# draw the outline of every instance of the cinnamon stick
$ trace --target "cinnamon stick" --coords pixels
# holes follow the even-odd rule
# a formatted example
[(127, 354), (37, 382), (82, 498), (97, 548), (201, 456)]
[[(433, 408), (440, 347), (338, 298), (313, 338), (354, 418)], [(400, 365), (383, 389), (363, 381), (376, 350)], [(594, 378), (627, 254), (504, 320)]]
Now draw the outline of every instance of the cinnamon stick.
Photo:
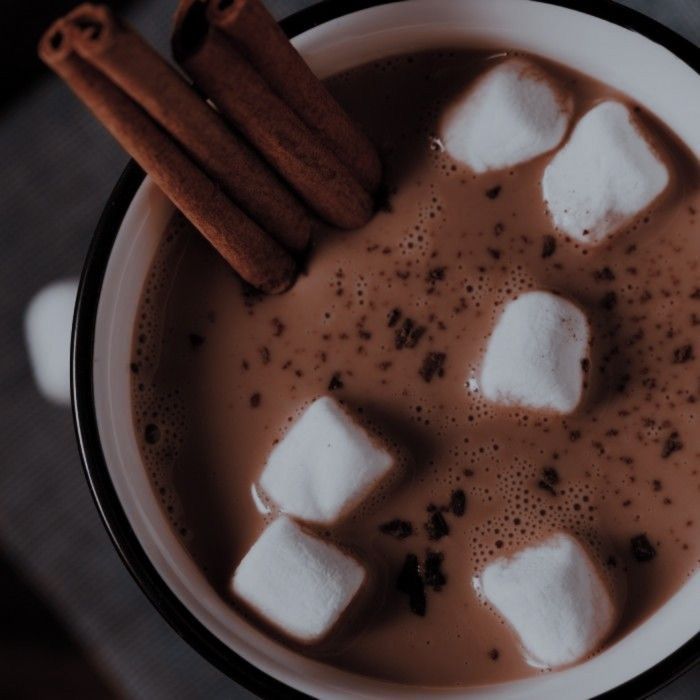
[(372, 217), (373, 207), (372, 198), (348, 169), (308, 128), (286, 102), (276, 95), (225, 35), (210, 26), (205, 15), (205, 6), (197, 1), (185, 0), (178, 13), (172, 41), (174, 56), (202, 92), (213, 101), (227, 119), (234, 124), (313, 210), (333, 226), (350, 229), (364, 225)]
[(294, 262), (281, 246), (249, 219), (224, 193), (136, 103), (105, 76), (76, 53), (74, 44), (79, 28), (61, 18), (44, 35), (39, 46), (39, 55), (68, 85), (181, 211), (243, 278), (256, 287), (268, 292), (282, 292), (291, 285), (294, 275)]
[(107, 7), (82, 4), (64, 18), (79, 29), (73, 41), (75, 51), (128, 95), (174, 138), (197, 164), (266, 231), (284, 245), (294, 250), (303, 250), (308, 243), (311, 231), (311, 220), (303, 206), (256, 153), (229, 129), (223, 120), (186, 82), (179, 74), (130, 27), (117, 19)]
[(381, 180), (381, 164), (374, 146), (316, 77), (260, 0), (209, 0), (208, 11), (210, 22), (233, 39), (237, 48), (271, 87), (299, 116), (313, 133), (321, 137), (324, 142), (370, 192), (375, 192)]

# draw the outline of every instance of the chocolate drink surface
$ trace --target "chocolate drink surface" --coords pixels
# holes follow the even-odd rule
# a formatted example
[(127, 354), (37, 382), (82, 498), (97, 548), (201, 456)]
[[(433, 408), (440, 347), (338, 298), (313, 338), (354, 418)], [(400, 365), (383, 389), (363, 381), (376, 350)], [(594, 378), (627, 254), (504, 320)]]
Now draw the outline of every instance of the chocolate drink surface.
[[(504, 55), (494, 51), (444, 51), (394, 57), (333, 77), (328, 83), (337, 98), (363, 126), (383, 154), (387, 192), (384, 206), (369, 224), (356, 231), (327, 233), (315, 240), (306, 271), (285, 295), (265, 297), (249, 292), (227, 266), (177, 215), (166, 230), (142, 297), (132, 363), (134, 422), (153, 487), (182, 541), (215, 589), (239, 612), (276, 635), (230, 595), (232, 572), (267, 524), (256, 503), (255, 487), (271, 449), (307, 405), (320, 395), (332, 395), (399, 455), (399, 470), (343, 521), (316, 533), (351, 550), (366, 562), (372, 583), (361, 604), (324, 644), (298, 650), (353, 672), (403, 683), (431, 686), (488, 684), (539, 673), (525, 661), (514, 633), (476, 594), (471, 581), (488, 562), (561, 529), (572, 533), (591, 548), (624, 605), (610, 645), (631, 631), (668, 600), (696, 569), (700, 550), (698, 507), (700, 450), (697, 415), (700, 392), (700, 188), (698, 162), (662, 124), (608, 87), (572, 71), (533, 58), (574, 95), (574, 122), (603, 98), (625, 101), (653, 136), (671, 176), (667, 190), (652, 208), (595, 248), (582, 245), (554, 230), (539, 187), (550, 153), (516, 167), (475, 175), (443, 153), (436, 137), (440, 114), (458, 91)], [(584, 401), (570, 416), (490, 404), (473, 388), (490, 333), (506, 302), (533, 288), (561, 293), (585, 311), (591, 324), (592, 348)], [(417, 615), (396, 582), (409, 553), (427, 564), (425, 615)]]

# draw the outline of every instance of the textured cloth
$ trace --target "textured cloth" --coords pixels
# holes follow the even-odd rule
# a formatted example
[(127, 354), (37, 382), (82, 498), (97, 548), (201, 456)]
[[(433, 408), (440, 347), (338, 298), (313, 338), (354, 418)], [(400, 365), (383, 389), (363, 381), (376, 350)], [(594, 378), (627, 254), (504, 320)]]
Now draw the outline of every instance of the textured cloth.
[[(251, 696), (205, 662), (172, 631), (138, 589), (117, 556), (98, 517), (81, 470), (69, 412), (44, 403), (33, 386), (22, 337), (22, 313), (35, 291), (54, 279), (78, 274), (99, 214), (127, 157), (58, 80), (47, 77), (7, 110), (0, 125), (0, 208), (3, 225), (3, 254), (0, 258), (0, 356), (4, 359), (0, 374), (0, 452), (3, 457), (0, 473), (0, 546), (50, 603), (124, 697), (139, 699), (242, 698)], [(644, 10), (696, 42), (700, 42), (700, 2), (695, 0), (625, 0), (625, 4)], [(135, 5), (129, 19), (160, 49), (167, 52), (167, 36), (176, 0), (145, 0)], [(689, 674), (657, 697), (689, 699), (700, 684), (700, 673)], [(313, 0), (270, 0), (269, 5), (278, 17), (311, 4)]]

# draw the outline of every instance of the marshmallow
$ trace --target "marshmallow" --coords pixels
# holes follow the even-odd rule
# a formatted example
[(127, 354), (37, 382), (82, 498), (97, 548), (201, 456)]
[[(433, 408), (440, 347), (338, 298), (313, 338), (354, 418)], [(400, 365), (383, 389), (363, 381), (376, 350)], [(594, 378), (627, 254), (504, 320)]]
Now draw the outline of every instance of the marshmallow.
[(501, 558), (490, 563), (474, 583), (488, 602), (492, 604), (516, 632), (531, 662), (541, 667), (554, 667), (572, 663), (595, 651), (611, 632), (617, 620), (617, 610), (609, 589), (604, 583), (599, 569), (583, 547), (570, 534), (558, 533), (538, 545), (521, 550), (509, 559)]
[(577, 407), (582, 395), (584, 373), (582, 362), (589, 353), (589, 326), (585, 314), (570, 301), (547, 292), (536, 291), (523, 294), (507, 304), (489, 339), (481, 371), (481, 390), (487, 399), (496, 403), (551, 410), (561, 413), (570, 413)]
[(666, 187), (669, 181), (668, 170), (651, 148), (648, 138), (627, 108), (618, 102), (607, 101), (591, 109), (577, 124), (569, 140), (546, 167), (542, 183), (542, 192), (552, 218), (558, 228), (573, 238), (584, 243), (596, 244), (648, 206)]
[(31, 367), (38, 389), (46, 399), (60, 405), (70, 405), (70, 349), (73, 314), (77, 293), (78, 282), (72, 278), (55, 282), (42, 289), (32, 298), (25, 312), (24, 323), (25, 338)]
[(260, 484), (264, 492), (283, 512), (309, 522), (328, 524), (336, 520), (363, 497), (395, 464), (392, 455), (375, 445), (366, 432), (331, 398), (323, 396), (310, 405), (271, 453), (260, 479)]
[(558, 88), (547, 74), (534, 64), (520, 59), (511, 59), (498, 64), (484, 75), (447, 112), (442, 124), (441, 137), (446, 151), (456, 160), (465, 164), (478, 173), (512, 166), (529, 160), (556, 147), (564, 137), (572, 111), (572, 100)]
[(364, 581), (366, 574), (362, 565), (330, 544), (306, 533), (296, 524), (285, 517), (281, 517), (268, 526), (243, 559), (236, 570), (232, 582), (232, 591), (269, 622), (291, 637), (306, 643), (316, 642), (328, 633), (354, 598)]

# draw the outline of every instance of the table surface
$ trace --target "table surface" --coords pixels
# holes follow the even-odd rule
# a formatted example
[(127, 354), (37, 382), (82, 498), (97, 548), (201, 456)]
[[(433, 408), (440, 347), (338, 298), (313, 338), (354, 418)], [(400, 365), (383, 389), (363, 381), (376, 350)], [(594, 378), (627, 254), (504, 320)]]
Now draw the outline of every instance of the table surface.
[[(0, 124), (2, 241), (4, 254), (0, 258), (0, 355), (4, 360), (0, 372), (0, 455), (0, 582), (0, 697), (49, 697), (64, 694), (76, 697), (126, 697), (140, 700), (252, 697), (205, 662), (172, 632), (143, 596), (118, 559), (97, 516), (80, 468), (69, 411), (45, 404), (33, 388), (22, 338), (22, 312), (34, 292), (55, 278), (78, 275), (99, 212), (127, 158), (58, 81), (46, 75), (31, 84), (12, 82), (12, 100), (0, 104), (4, 116)], [(623, 0), (625, 4), (647, 13), (700, 44), (700, 0)], [(129, 3), (127, 16), (163, 52), (176, 0), (144, 0)], [(662, 700), (700, 698), (700, 666), (654, 697)], [(269, 0), (268, 4), (278, 17), (312, 4), (314, 0)], [(64, 659), (63, 675), (42, 677), (47, 692), (37, 692), (39, 677), (56, 658)], [(25, 15), (37, 18), (30, 1), (13, 5), (24, 7)], [(16, 16), (5, 27), (3, 37), (12, 36), (6, 27), (23, 26)], [(21, 51), (8, 64), (21, 72)], [(72, 2), (57, 0), (51, 12)]]

